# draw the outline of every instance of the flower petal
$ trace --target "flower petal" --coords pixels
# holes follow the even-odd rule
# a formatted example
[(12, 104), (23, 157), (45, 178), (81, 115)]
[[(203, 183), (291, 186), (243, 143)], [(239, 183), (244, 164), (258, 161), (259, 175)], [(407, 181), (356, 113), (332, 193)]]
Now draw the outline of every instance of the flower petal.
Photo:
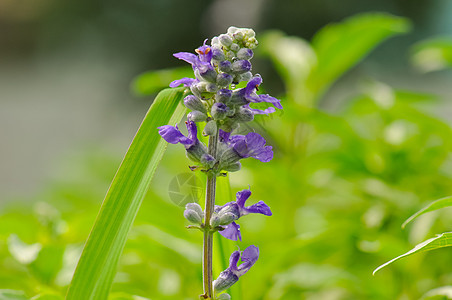
[(218, 232), (222, 235), (222, 236), (226, 238), (231, 240), (236, 241), (239, 239), (241, 241), (242, 239), (240, 231), (240, 226), (234, 222), (232, 222), (232, 223), (226, 226), (224, 230)]
[(271, 216), (272, 214), (272, 213), (269, 206), (264, 203), (262, 200), (258, 202), (257, 203), (245, 208), (244, 211), (245, 209), (246, 214), (253, 213), (257, 213), (262, 214), (267, 216)]
[(169, 86), (173, 88), (179, 86), (180, 84), (184, 84), (185, 87), (189, 87), (198, 80), (196, 80), (196, 79), (184, 77), (184, 78), (171, 82)]
[(186, 142), (187, 138), (178, 130), (177, 125), (175, 127), (168, 125), (163, 125), (165, 126), (158, 127), (159, 133), (168, 143), (175, 144), (179, 143), (183, 141)]
[(237, 268), (238, 270), (234, 273), (239, 277), (245, 274), (255, 263), (258, 259), (259, 255), (259, 250), (257, 246), (251, 245), (243, 251), (242, 255), (241, 256), (241, 260), (244, 262)]
[(251, 195), (251, 191), (249, 189), (247, 190), (243, 190), (236, 193), (236, 201), (239, 207), (239, 208), (243, 209), (246, 201), (250, 196)]

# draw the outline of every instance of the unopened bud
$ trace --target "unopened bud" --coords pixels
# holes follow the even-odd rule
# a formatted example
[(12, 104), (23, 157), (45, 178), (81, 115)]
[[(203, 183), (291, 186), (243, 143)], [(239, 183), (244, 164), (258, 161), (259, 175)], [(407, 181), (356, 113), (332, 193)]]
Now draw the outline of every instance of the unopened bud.
[(222, 120), (228, 116), (230, 110), (228, 106), (223, 103), (219, 102), (217, 103), (215, 103), (212, 107), (211, 113), (212, 117), (216, 120)]
[(237, 58), (243, 60), (250, 60), (253, 56), (253, 51), (251, 49), (247, 48), (241, 48), (237, 53)]
[(203, 214), (204, 214), (202, 209), (200, 205), (198, 203), (190, 202), (192, 203), (187, 203), (186, 205), (186, 209), (190, 209), (195, 211), (196, 212), (203, 218)]
[(232, 83), (233, 79), (234, 78), (230, 75), (226, 73), (221, 73), (217, 75), (217, 79), (216, 81), (218, 86), (222, 87), (226, 87), (230, 85)]
[(208, 168), (212, 168), (215, 163), (215, 159), (210, 155), (208, 154), (204, 154), (201, 158), (201, 162), (204, 166)]
[(236, 52), (240, 50), (240, 46), (236, 43), (232, 43), (230, 46), (231, 51), (232, 51)]
[(206, 108), (201, 100), (197, 97), (193, 95), (189, 95), (184, 98), (184, 105), (188, 108), (194, 111), (199, 111), (205, 113), (207, 112)]
[(214, 228), (218, 226), (220, 226), (220, 221), (221, 223), (220, 216), (219, 218), (218, 214), (214, 213), (211, 218), (210, 220), (210, 224), (212, 228)]
[(230, 61), (224, 60), (226, 61), (223, 61), (219, 63), (219, 67), (220, 71), (227, 73), (231, 73), (232, 71), (232, 63)]
[(220, 295), (215, 299), (220, 300), (230, 300), (231, 298), (231, 296), (229, 294), (225, 293), (224, 293)]
[(228, 89), (221, 89), (217, 92), (216, 96), (216, 100), (219, 102), (226, 103), (230, 100), (232, 95), (232, 91)]
[(187, 117), (189, 121), (200, 122), (206, 121), (207, 117), (208, 116), (204, 113), (200, 111), (190, 111), (192, 112), (188, 113)]
[(184, 217), (190, 222), (194, 224), (201, 225), (202, 223), (202, 218), (195, 210), (189, 209), (185, 209), (184, 213)]
[(252, 121), (254, 119), (254, 115), (251, 109), (244, 107), (240, 107), (236, 113), (235, 112), (234, 119), (236, 120), (243, 123)]
[(204, 136), (212, 135), (216, 134), (217, 128), (217, 124), (215, 120), (210, 120), (206, 125), (204, 128), (203, 133)]
[(218, 38), (219, 38), (219, 41), (224, 47), (229, 48), (233, 42), (231, 37), (229, 35), (225, 34), (221, 34)]
[(250, 71), (252, 67), (251, 63), (247, 60), (239, 60), (232, 63), (232, 69), (234, 73), (242, 74)]

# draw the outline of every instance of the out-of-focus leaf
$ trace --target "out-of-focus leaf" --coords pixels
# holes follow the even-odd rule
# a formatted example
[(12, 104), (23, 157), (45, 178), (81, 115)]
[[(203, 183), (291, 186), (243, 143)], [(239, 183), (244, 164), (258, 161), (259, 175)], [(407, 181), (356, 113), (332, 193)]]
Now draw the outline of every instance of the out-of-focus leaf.
[(18, 261), (23, 264), (28, 264), (34, 261), (37, 257), (42, 248), (41, 244), (37, 243), (29, 245), (20, 240), (18, 236), (12, 233), (8, 239), (8, 248), (12, 256)]
[(30, 299), (33, 300), (63, 300), (64, 298), (62, 296), (53, 294), (41, 294), (43, 295), (38, 295)]
[(194, 77), (193, 72), (191, 68), (187, 67), (180, 68), (168, 69), (162, 70), (150, 71), (139, 75), (132, 81), (131, 88), (134, 94), (144, 96), (154, 94), (165, 88), (167, 88), (172, 81), (186, 77)]
[(157, 127), (168, 124), (178, 123), (185, 112), (181, 102), (183, 97), (184, 89), (167, 89), (159, 93), (144, 119), (123, 160), (108, 191), (94, 226), (86, 244), (67, 294), (66, 300), (100, 300), (107, 299), (119, 259), (124, 247), (130, 229), (153, 176), (166, 148), (167, 144), (158, 133)]
[(402, 228), (405, 228), (405, 226), (418, 217), (426, 213), (446, 207), (452, 206), (452, 196), (450, 196), (435, 201), (431, 203), (427, 206), (417, 212), (409, 218), (402, 224)]
[(20, 291), (12, 290), (0, 290), (0, 300), (28, 300), (30, 299), (26, 297), (24, 292)]
[(37, 278), (48, 284), (52, 282), (63, 265), (63, 255), (65, 250), (65, 246), (55, 245), (45, 245), (39, 253), (37, 258), (30, 264), (30, 268)]
[(420, 299), (422, 300), (448, 300), (452, 299), (452, 286), (444, 286), (429, 291)]
[(310, 75), (308, 79), (308, 85), (314, 93), (321, 93), (327, 88), (346, 71), (352, 67), (368, 54), (370, 51), (383, 41), (388, 38), (395, 35), (408, 32), (411, 26), (407, 19), (386, 14), (380, 13), (365, 13), (351, 17), (340, 23), (330, 24), (321, 29), (313, 38), (312, 43), (314, 49), (317, 54), (318, 63), (316, 68)]
[(452, 68), (452, 37), (439, 37), (423, 41), (413, 46), (412, 51), (411, 59), (413, 63), (420, 71), (427, 72), (435, 71), (444, 69), (448, 68)]
[(445, 247), (449, 247), (452, 246), (452, 232), (447, 232), (440, 234), (433, 238), (427, 240), (417, 245), (411, 250), (395, 258), (380, 266), (373, 271), (373, 275), (381, 269), (398, 260), (402, 258), (416, 253), (433, 250)]

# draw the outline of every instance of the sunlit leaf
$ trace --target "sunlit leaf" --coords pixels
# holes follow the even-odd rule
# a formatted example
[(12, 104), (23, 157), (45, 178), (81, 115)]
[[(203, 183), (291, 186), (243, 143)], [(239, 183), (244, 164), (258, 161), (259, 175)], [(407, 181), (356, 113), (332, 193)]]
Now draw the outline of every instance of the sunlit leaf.
[(63, 300), (64, 298), (62, 296), (53, 294), (41, 294), (43, 295), (38, 295), (30, 299), (31, 300)]
[(108, 191), (94, 226), (86, 244), (67, 294), (67, 300), (100, 300), (107, 299), (119, 259), (124, 247), (130, 229), (153, 176), (166, 148), (167, 144), (158, 133), (157, 127), (162, 125), (178, 123), (185, 112), (181, 102), (183, 95), (183, 89), (168, 89), (159, 93), (144, 119), (118, 170)]
[(12, 290), (0, 290), (0, 300), (28, 300), (30, 299), (26, 297), (24, 292), (20, 291)]
[(410, 24), (407, 19), (386, 14), (380, 13), (365, 13), (348, 18), (341, 23), (331, 24), (327, 25), (322, 29), (313, 37), (312, 44), (317, 56), (318, 63), (316, 68), (311, 74), (308, 80), (308, 84), (314, 93), (322, 92), (326, 89), (345, 72), (355, 65), (384, 40), (395, 35), (408, 32), (410, 28)]
[(448, 300), (452, 299), (452, 286), (444, 286), (429, 291), (420, 299), (422, 300)]
[(412, 54), (411, 58), (414, 65), (420, 70), (424, 72), (428, 72), (440, 70), (448, 68), (452, 68), (452, 37), (439, 37), (423, 41), (415, 45), (412, 49)]
[(443, 208), (447, 207), (452, 206), (452, 196), (450, 196), (435, 201), (431, 203), (427, 206), (417, 212), (409, 218), (402, 224), (402, 228), (405, 228), (405, 226), (418, 217), (426, 213)]
[(416, 253), (438, 249), (440, 248), (452, 246), (452, 232), (445, 232), (433, 238), (427, 240), (417, 245), (411, 250), (395, 258), (380, 266), (373, 271), (373, 275), (381, 269), (396, 261), (400, 259)]
[(8, 239), (8, 248), (12, 256), (18, 261), (23, 264), (28, 264), (34, 261), (37, 257), (42, 248), (41, 244), (37, 243), (29, 245), (20, 240), (18, 236), (12, 233)]

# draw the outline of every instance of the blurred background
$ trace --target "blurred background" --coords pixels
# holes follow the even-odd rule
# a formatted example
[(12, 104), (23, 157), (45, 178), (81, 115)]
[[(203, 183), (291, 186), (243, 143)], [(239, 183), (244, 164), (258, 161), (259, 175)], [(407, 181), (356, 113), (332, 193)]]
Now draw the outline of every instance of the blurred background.
[[(403, 221), (429, 201), (452, 194), (451, 123), (451, 67), (452, 2), (445, 0), (383, 0), (379, 1), (287, 0), (258, 0), (174, 1), (154, 0), (106, 1), (0, 0), (0, 221), (0, 288), (22, 290), (29, 297), (45, 292), (64, 294), (81, 250), (111, 180), (156, 92), (185, 72), (185, 65), (172, 56), (173, 52), (192, 51), (206, 39), (224, 32), (230, 25), (254, 28), (261, 44), (253, 61), (253, 72), (263, 74), (265, 91), (282, 99), (284, 113), (271, 117), (257, 118), (252, 127), (267, 137), (275, 149), (275, 159), (267, 164), (245, 161), (243, 170), (229, 176), (234, 193), (251, 185), (254, 200), (264, 200), (276, 214), (271, 218), (249, 217), (241, 223), (246, 239), (238, 245), (243, 248), (251, 243), (261, 246), (261, 260), (232, 292), (235, 299), (417, 299), (433, 288), (452, 284), (450, 248), (409, 258), (372, 277), (371, 273), (374, 268), (435, 234), (452, 228), (450, 210), (425, 216), (405, 230), (399, 229)], [(129, 299), (133, 295), (154, 299), (192, 299), (186, 295), (197, 295), (200, 285), (200, 236), (193, 232), (185, 232), (181, 206), (172, 202), (168, 190), (178, 174), (185, 180), (188, 161), (179, 147), (169, 147), (131, 233), (113, 288), (113, 299)], [(223, 242), (230, 253), (237, 248), (234, 243)], [(202, 181), (198, 178), (188, 186), (188, 193)], [(216, 272), (221, 272), (222, 262), (217, 262)], [(151, 71), (178, 68), (164, 73)], [(368, 12), (383, 12), (376, 17)], [(344, 24), (331, 27), (330, 23)]]

